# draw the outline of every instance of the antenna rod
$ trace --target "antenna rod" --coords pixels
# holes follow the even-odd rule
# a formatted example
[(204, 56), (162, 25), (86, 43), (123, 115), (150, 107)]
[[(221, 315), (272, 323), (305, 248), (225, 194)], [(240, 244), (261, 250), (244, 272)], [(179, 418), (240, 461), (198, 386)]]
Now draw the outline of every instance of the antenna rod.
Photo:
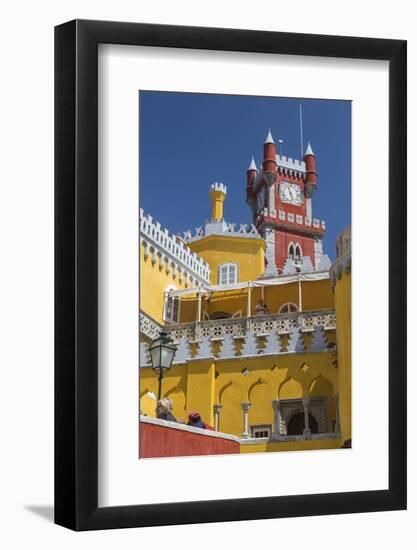
[(301, 159), (303, 156), (303, 133), (302, 114), (302, 104), (300, 104), (299, 107), (300, 126), (300, 137), (301, 155)]

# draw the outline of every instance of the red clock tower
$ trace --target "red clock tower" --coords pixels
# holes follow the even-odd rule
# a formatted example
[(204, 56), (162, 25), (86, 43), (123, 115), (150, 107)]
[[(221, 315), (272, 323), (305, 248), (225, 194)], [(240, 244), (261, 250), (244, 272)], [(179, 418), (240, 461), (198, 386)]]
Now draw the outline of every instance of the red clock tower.
[(277, 154), (276, 146), (269, 130), (263, 149), (263, 161), (261, 166), (257, 169), (253, 157), (247, 172), (247, 186), (246, 190), (247, 202), (252, 211), (254, 224), (267, 243), (267, 263), (265, 276), (271, 276), (298, 271), (318, 271), (324, 268), (324, 263), (322, 241), (325, 231), (325, 222), (312, 217), (312, 197), (317, 188), (316, 159), (309, 142), (302, 161)]

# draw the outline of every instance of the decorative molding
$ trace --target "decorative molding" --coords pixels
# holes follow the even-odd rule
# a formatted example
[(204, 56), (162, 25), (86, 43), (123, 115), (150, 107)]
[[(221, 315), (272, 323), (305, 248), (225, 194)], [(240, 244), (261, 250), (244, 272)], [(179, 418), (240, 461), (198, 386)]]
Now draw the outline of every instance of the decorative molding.
[(162, 328), (162, 326), (157, 323), (142, 311), (140, 311), (140, 324), (139, 328), (140, 332), (152, 340), (156, 339), (159, 335)]
[[(250, 333), (258, 337), (267, 337), (267, 346), (263, 352), (274, 349), (278, 342), (273, 344), (273, 335), (283, 335), (290, 334), (297, 330), (297, 334), (311, 332), (320, 327), (324, 330), (336, 330), (336, 315), (334, 309), (313, 311), (284, 313), (270, 315), (262, 315), (251, 317), (250, 322), (250, 332), (248, 330), (248, 323), (246, 318), (233, 318), (205, 321), (198, 323), (185, 323), (168, 325), (164, 328), (177, 343), (182, 339), (186, 339), (191, 342), (204, 338), (222, 341), (219, 358), (236, 357), (236, 351), (233, 345), (234, 339), (244, 339)], [(271, 335), (269, 341), (267, 335)], [(242, 352), (246, 349), (244, 345)], [(322, 351), (327, 351), (324, 347)], [(229, 354), (233, 351), (233, 355)]]

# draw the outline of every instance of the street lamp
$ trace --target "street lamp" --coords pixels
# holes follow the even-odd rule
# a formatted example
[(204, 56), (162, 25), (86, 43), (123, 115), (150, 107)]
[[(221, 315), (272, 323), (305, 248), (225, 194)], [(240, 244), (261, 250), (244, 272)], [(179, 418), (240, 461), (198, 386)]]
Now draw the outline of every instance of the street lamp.
[(161, 398), (161, 394), (162, 382), (165, 372), (170, 369), (177, 347), (165, 331), (161, 331), (159, 337), (154, 341), (149, 349), (152, 364), (152, 368), (158, 375), (158, 402)]

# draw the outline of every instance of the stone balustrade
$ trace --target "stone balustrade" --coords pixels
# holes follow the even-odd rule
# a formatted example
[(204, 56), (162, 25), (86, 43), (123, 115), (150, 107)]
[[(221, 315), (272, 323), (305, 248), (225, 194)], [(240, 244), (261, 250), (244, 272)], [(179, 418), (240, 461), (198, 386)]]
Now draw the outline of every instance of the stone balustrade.
[[(315, 311), (256, 316), (242, 319), (227, 319), (170, 325), (163, 327), (179, 346), (173, 363), (182, 363), (190, 360), (212, 358), (225, 359), (239, 357), (267, 355), (275, 355), (290, 353), (334, 351), (335, 347), (327, 342), (326, 332), (336, 328), (336, 318), (334, 310), (320, 310)], [(148, 363), (147, 356), (147, 344), (141, 343), (141, 363), (144, 367)], [(150, 337), (149, 326), (145, 319), (141, 324), (142, 330), (146, 335)], [(304, 336), (308, 333), (312, 333), (307, 342)], [(196, 344), (193, 353), (191, 347), (192, 343)], [(240, 339), (241, 345), (236, 344)]]
[(295, 328), (299, 327), (302, 332), (312, 332), (315, 327), (321, 327), (325, 330), (334, 330), (336, 327), (336, 315), (334, 309), (324, 310), (253, 316), (249, 318), (232, 318), (216, 320), (203, 321), (199, 323), (182, 323), (165, 327), (176, 341), (185, 338), (192, 341), (206, 336), (212, 339), (223, 339), (227, 334), (239, 339), (245, 337), (249, 329), (257, 336), (266, 335), (270, 333), (285, 334), (291, 333)]

